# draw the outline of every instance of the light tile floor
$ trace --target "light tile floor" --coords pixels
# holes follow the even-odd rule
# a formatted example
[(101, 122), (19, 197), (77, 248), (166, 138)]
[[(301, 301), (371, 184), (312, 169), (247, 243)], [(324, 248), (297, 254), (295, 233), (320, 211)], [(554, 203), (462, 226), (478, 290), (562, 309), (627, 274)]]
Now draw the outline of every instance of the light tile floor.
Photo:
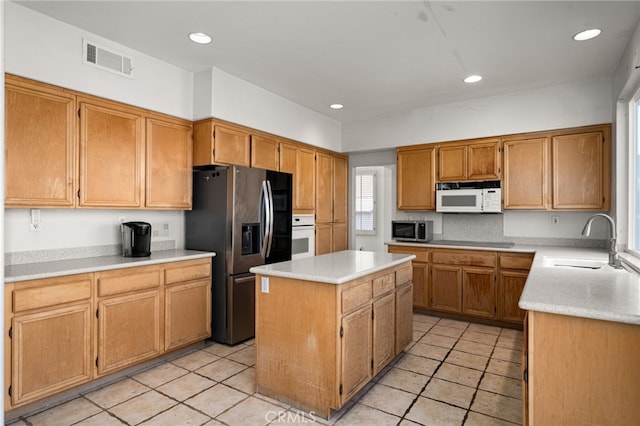
[(329, 422), (298, 411), (287, 405), (255, 393), (255, 348), (252, 341), (232, 347), (211, 343), (203, 348), (34, 415), (17, 420), (12, 425), (45, 425), (49, 426), (84, 425), (221, 425), (307, 424), (317, 423), (335, 425), (504, 425), (521, 424), (521, 363), (522, 331), (414, 314), (414, 340), (401, 357), (352, 401), (347, 410), (340, 410)]

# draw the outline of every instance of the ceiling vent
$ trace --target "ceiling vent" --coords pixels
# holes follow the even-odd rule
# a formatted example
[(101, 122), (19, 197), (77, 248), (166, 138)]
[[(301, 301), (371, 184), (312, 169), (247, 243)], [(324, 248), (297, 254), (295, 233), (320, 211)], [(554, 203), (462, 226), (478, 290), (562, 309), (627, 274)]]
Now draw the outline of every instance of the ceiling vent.
[(129, 78), (133, 78), (133, 66), (132, 59), (121, 54), (105, 48), (87, 40), (83, 40), (83, 62), (100, 68)]

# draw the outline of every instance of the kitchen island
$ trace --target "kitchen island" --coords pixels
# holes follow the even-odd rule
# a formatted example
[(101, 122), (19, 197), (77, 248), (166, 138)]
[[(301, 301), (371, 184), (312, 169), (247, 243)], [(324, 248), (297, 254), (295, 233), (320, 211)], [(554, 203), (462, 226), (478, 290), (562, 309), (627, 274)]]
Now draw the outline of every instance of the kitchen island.
[(259, 393), (282, 401), (326, 419), (345, 404), (412, 341), (412, 255), (393, 254), (347, 250), (339, 252), (251, 268), (256, 275), (256, 385)]

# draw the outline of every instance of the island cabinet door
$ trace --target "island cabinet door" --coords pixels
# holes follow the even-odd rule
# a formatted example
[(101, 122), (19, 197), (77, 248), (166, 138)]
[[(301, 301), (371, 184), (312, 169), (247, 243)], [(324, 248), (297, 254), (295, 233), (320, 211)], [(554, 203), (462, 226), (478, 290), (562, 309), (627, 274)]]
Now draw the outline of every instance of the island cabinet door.
[(341, 405), (347, 402), (362, 386), (368, 382), (371, 377), (372, 343), (372, 307), (368, 303), (365, 307), (343, 317), (341, 323), (341, 356), (342, 360), (341, 373), (340, 393)]
[(395, 292), (378, 299), (373, 303), (373, 375), (375, 375), (395, 356)]
[(413, 340), (413, 309), (412, 305), (413, 293), (413, 286), (412, 282), (409, 282), (397, 288), (395, 296), (396, 310), (395, 308), (396, 320), (396, 329), (395, 338), (396, 342), (395, 354), (399, 353)]

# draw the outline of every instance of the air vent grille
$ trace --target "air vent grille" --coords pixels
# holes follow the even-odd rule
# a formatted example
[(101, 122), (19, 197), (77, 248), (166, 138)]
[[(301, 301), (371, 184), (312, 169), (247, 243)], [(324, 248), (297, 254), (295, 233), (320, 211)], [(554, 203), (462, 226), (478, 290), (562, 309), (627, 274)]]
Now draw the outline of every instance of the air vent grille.
[(100, 68), (129, 78), (133, 78), (133, 63), (132, 59), (114, 51), (103, 47), (90, 41), (83, 40), (83, 62)]

